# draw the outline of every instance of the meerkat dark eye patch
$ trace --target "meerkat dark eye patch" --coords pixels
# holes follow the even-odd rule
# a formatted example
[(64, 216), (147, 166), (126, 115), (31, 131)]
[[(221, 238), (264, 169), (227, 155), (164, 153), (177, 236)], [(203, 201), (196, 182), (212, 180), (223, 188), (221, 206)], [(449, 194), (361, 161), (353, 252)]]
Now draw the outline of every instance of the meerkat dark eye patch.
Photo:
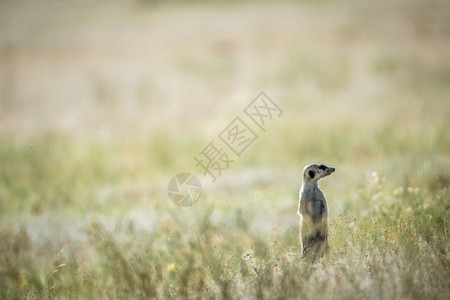
[(313, 170), (309, 170), (308, 174), (312, 180), (313, 177), (314, 179), (315, 173)]
[(319, 169), (324, 170), (326, 169), (326, 166), (325, 165), (321, 165), (320, 164)]

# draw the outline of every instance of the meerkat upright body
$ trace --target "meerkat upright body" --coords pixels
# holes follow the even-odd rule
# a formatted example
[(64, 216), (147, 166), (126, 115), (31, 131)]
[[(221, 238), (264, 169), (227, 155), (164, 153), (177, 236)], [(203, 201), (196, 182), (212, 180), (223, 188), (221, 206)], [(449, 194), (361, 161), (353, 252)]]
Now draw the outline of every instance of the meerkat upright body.
[(318, 180), (333, 173), (335, 169), (324, 165), (314, 164), (306, 166), (303, 170), (303, 181), (299, 196), (298, 212), (300, 216), (300, 238), (301, 248), (304, 253), (311, 251), (317, 252), (324, 246), (326, 246), (328, 233), (327, 223), (328, 213), (328, 209), (326, 199), (318, 185)]

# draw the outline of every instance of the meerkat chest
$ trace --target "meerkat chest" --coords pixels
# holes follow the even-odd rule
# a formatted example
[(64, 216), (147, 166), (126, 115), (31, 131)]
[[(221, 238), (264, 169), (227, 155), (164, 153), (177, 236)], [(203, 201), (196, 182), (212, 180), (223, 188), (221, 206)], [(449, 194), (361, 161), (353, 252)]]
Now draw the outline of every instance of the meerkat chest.
[(308, 201), (306, 204), (306, 209), (307, 213), (311, 218), (313, 221), (314, 222), (320, 219), (322, 215), (323, 205), (321, 201), (315, 200), (311, 200), (313, 201)]
[(304, 205), (299, 205), (303, 207), (302, 215), (310, 217), (313, 221), (313, 222), (320, 219), (322, 214), (323, 208), (325, 204), (325, 200), (322, 192), (318, 189), (312, 190), (301, 190), (301, 201)]

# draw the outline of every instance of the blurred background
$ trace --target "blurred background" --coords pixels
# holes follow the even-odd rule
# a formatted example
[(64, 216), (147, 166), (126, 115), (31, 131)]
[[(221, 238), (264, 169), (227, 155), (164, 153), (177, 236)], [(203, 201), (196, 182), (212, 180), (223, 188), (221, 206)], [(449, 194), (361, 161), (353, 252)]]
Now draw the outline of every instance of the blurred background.
[[(392, 190), (402, 193), (410, 188), (432, 193), (450, 185), (450, 4), (446, 1), (211, 1), (175, 1), (141, 0), (113, 1), (4, 1), (0, 2), (0, 228), (5, 237), (23, 232), (33, 246), (38, 270), (45, 269), (62, 246), (81, 263), (89, 261), (92, 250), (85, 236), (93, 221), (126, 235), (137, 230), (149, 232), (170, 228), (187, 234), (205, 211), (213, 224), (238, 223), (251, 232), (287, 231), (293, 244), (297, 237), (297, 204), (303, 166), (314, 161), (336, 167), (337, 172), (323, 181), (321, 186), (328, 198), (331, 221), (342, 215), (367, 215), (383, 206), (379, 199), (388, 194), (393, 202)], [(193, 160), (262, 90), (285, 112), (268, 124), (267, 129), (213, 184)], [(178, 208), (167, 198), (167, 183), (179, 172), (190, 172), (199, 176), (204, 188), (202, 198), (190, 208)]]

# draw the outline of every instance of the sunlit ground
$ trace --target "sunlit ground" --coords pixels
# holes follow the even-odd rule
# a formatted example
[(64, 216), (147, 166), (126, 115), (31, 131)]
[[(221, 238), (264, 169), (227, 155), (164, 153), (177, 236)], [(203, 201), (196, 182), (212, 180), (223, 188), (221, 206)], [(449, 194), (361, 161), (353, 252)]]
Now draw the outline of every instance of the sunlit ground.
[[(445, 299), (450, 297), (449, 263), (450, 177), (450, 5), (445, 1), (384, 1), (375, 3), (356, 1), (221, 2), (187, 4), (181, 1), (61, 2), (3, 1), (0, 5), (0, 299), (35, 297), (66, 298), (179, 298), (424, 299)], [(299, 257), (297, 204), (303, 166), (315, 161), (336, 167), (336, 172), (319, 184), (329, 200), (330, 252), (313, 263)], [(233, 162), (214, 182), (193, 160), (212, 141), (221, 146), (219, 134), (238, 116), (245, 119), (259, 137), (239, 157), (228, 151)], [(195, 205), (185, 208), (178, 207), (168, 199), (167, 186), (173, 176), (182, 172), (194, 173), (202, 182), (203, 194)], [(245, 118), (244, 108), (263, 90), (284, 113), (267, 122), (264, 132)]]

